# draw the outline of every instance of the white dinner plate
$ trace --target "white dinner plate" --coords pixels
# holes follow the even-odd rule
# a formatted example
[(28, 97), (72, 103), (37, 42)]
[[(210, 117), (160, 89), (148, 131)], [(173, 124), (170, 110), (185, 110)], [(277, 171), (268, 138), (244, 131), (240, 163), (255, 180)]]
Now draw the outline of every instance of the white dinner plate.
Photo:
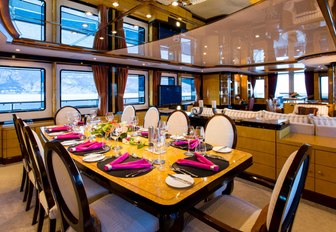
[(192, 184), (188, 184), (181, 181), (170, 176), (167, 177), (166, 180), (165, 180), (168, 185), (175, 188), (186, 188), (192, 186), (194, 184), (194, 180), (191, 176), (184, 174), (176, 174), (172, 175), (175, 176), (179, 178), (183, 179), (190, 182)]
[(223, 148), (223, 146), (215, 146), (217, 147), (213, 147), (212, 150), (216, 152), (223, 153), (230, 153), (232, 150), (232, 148), (227, 147)]
[(105, 158), (105, 155), (104, 154), (94, 153), (83, 157), (83, 161), (86, 162), (96, 162), (101, 160)]

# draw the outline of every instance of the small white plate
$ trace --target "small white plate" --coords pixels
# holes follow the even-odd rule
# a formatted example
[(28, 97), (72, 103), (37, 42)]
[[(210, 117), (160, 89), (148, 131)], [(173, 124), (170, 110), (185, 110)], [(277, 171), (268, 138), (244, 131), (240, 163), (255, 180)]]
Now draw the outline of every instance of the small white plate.
[(83, 157), (83, 161), (86, 162), (96, 162), (101, 160), (105, 158), (105, 155), (104, 154), (94, 153), (95, 154), (91, 154)]
[(184, 174), (174, 174), (174, 176), (178, 177), (187, 181), (191, 182), (193, 184), (188, 184), (181, 181), (170, 176), (167, 177), (166, 180), (165, 180), (168, 185), (175, 188), (186, 188), (192, 186), (194, 184), (194, 180), (191, 176)]
[(232, 148), (227, 147), (223, 148), (223, 146), (215, 146), (217, 147), (213, 147), (212, 150), (216, 152), (223, 153), (230, 153), (232, 150)]
[(49, 136), (54, 136), (63, 135), (70, 132), (66, 131), (59, 131), (61, 132), (56, 132), (48, 133)]
[(169, 137), (174, 140), (179, 140), (184, 139), (184, 136), (178, 135), (173, 135)]

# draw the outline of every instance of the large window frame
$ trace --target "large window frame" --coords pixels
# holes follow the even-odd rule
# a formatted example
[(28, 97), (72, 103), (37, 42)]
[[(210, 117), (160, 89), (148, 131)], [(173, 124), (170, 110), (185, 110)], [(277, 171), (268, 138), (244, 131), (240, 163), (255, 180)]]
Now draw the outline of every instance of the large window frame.
[[(148, 94), (149, 96), (148, 89), (148, 73), (147, 71), (137, 70), (129, 70), (128, 72), (128, 76), (131, 75), (136, 75), (140, 76), (144, 78), (144, 91), (143, 89), (144, 95), (144, 103), (129, 103), (125, 102), (125, 98), (123, 99), (124, 103), (124, 106), (130, 105), (134, 106), (134, 107), (136, 110), (147, 109), (149, 105), (149, 99)], [(128, 83), (126, 83), (125, 94), (127, 90), (127, 86), (130, 84)], [(129, 81), (129, 77), (127, 80), (127, 82)]]
[(257, 79), (256, 80), (255, 85), (253, 91), (255, 100), (256, 99), (264, 99), (265, 97), (265, 78), (259, 78)]
[(171, 73), (167, 73), (163, 72), (161, 75), (161, 80), (160, 85), (176, 85), (177, 75), (178, 74)]
[[(123, 27), (126, 39), (127, 48), (129, 53), (134, 54), (145, 54), (142, 46), (137, 46), (148, 42), (148, 24), (139, 20), (137, 20), (133, 18), (128, 17), (124, 17), (123, 23), (124, 23)], [(139, 39), (137, 42), (131, 38), (127, 38), (127, 34), (126, 32), (127, 28), (125, 26), (127, 25), (142, 28), (144, 31), (144, 36), (143, 41), (139, 41)]]
[(51, 64), (43, 63), (29, 62), (10, 60), (0, 60), (0, 66), (5, 67), (13, 68), (34, 69), (43, 70), (44, 74), (44, 81), (43, 85), (44, 91), (44, 109), (38, 110), (29, 110), (25, 111), (25, 110), (13, 112), (6, 112), (0, 113), (0, 122), (3, 122), (12, 120), (12, 113), (16, 113), (20, 117), (23, 119), (39, 119), (48, 118), (52, 117), (52, 87)]
[[(188, 102), (195, 101), (196, 99), (196, 91), (194, 83), (194, 77), (190, 76), (182, 76), (181, 79), (182, 96), (181, 102)], [(185, 92), (184, 89), (185, 89), (184, 84), (185, 83), (184, 80), (186, 80), (192, 82), (193, 82), (193, 87), (190, 82), (190, 86), (191, 92), (190, 90), (190, 95), (187, 96), (183, 93)]]

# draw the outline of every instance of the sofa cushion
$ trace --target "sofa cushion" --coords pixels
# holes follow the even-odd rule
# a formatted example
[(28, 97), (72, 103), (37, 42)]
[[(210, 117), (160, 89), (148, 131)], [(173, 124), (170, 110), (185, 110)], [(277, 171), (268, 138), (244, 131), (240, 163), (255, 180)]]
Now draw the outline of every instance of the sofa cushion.
[(317, 115), (318, 109), (319, 108), (311, 107), (303, 107), (299, 106), (298, 109), (298, 115), (306, 115), (313, 114), (315, 116)]
[(223, 113), (231, 118), (235, 119), (250, 118), (261, 118), (263, 114), (263, 112), (261, 111), (251, 111), (237, 110), (229, 109), (225, 108)]
[(264, 118), (267, 119), (287, 119), (291, 122), (289, 123), (304, 123), (308, 124), (309, 123), (309, 119), (307, 115), (288, 114), (277, 113), (273, 112), (264, 111)]
[(299, 107), (313, 108), (317, 108), (318, 110), (317, 114), (315, 115), (318, 116), (328, 116), (328, 112), (329, 110), (327, 105), (325, 105), (319, 104), (321, 105), (315, 104), (295, 104), (294, 107), (294, 109), (292, 113), (294, 114), (298, 114), (299, 113), (298, 110)]

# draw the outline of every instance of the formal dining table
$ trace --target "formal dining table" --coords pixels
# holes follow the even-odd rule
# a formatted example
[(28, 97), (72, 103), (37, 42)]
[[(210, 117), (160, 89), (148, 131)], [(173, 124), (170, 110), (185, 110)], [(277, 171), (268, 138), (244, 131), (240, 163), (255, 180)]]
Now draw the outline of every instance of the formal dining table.
[[(185, 150), (180, 149), (172, 146), (168, 146), (164, 154), (161, 155), (165, 162), (161, 170), (157, 165), (149, 172), (145, 174), (130, 178), (113, 176), (97, 167), (97, 162), (83, 162), (83, 156), (69, 153), (80, 169), (88, 171), (92, 174), (93, 173), (103, 181), (108, 184), (111, 192), (117, 194), (160, 218), (160, 226), (164, 227), (167, 219), (174, 215), (178, 219), (177, 228), (183, 224), (183, 214), (188, 208), (197, 204), (219, 188), (224, 180), (231, 180), (237, 175), (252, 165), (252, 154), (234, 149), (229, 153), (216, 153), (210, 149), (207, 153), (222, 157), (228, 161), (228, 166), (223, 170), (216, 172), (209, 176), (204, 177), (194, 178), (194, 184), (186, 188), (175, 188), (170, 186), (166, 183), (166, 179), (169, 174), (176, 174), (170, 167), (179, 159), (187, 158), (184, 154)], [(113, 146), (117, 143), (123, 147), (117, 152), (123, 154), (127, 152), (141, 158), (152, 160), (157, 159), (158, 155), (148, 151), (147, 145), (139, 149), (137, 146), (96, 137), (95, 140), (105, 142), (107, 146)], [(46, 133), (42, 126), (41, 131), (42, 138), (47, 141), (54, 139)], [(105, 156), (114, 156), (116, 152), (112, 149), (105, 153)], [(140, 140), (146, 143), (147, 139), (140, 137)]]

